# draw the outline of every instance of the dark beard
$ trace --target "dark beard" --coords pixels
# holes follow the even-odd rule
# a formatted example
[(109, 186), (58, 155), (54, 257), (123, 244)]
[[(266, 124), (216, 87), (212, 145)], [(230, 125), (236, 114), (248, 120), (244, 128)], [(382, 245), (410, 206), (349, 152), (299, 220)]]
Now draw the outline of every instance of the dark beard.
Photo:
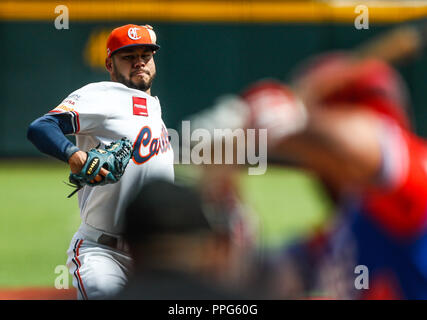
[(132, 81), (130, 79), (126, 79), (123, 75), (115, 70), (115, 74), (118, 82), (123, 84), (128, 87), (131, 88), (137, 89), (145, 92), (150, 89), (153, 81), (155, 77), (155, 74), (150, 78), (148, 82), (143, 81), (138, 84), (136, 84)]

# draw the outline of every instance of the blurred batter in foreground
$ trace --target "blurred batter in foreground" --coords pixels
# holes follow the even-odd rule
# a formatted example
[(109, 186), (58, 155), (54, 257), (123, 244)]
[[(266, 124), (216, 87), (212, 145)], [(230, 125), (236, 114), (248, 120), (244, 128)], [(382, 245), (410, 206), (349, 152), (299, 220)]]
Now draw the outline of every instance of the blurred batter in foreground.
[[(295, 91), (301, 99), (305, 109), (303, 117), (293, 119), (301, 125), (291, 134), (280, 134), (280, 124), (276, 123), (269, 128), (269, 155), (291, 162), (315, 171), (334, 194), (342, 220), (325, 245), (318, 272), (318, 280), (326, 296), (333, 298), (356, 299), (427, 299), (427, 143), (412, 132), (408, 114), (408, 102), (403, 82), (395, 70), (383, 61), (376, 59), (355, 59), (347, 53), (333, 53), (312, 59), (297, 75), (294, 82)], [(252, 110), (262, 109), (268, 113), (269, 104), (273, 113), (284, 113), (288, 110), (294, 114), (298, 104), (289, 104), (289, 94), (284, 94), (289, 88), (273, 82), (259, 82), (242, 96)], [(332, 267), (341, 275), (332, 282), (320, 280)], [(368, 282), (356, 284), (358, 275), (366, 265), (368, 272)], [(252, 126), (260, 128), (269, 126), (269, 122), (259, 123), (260, 117), (253, 117)]]

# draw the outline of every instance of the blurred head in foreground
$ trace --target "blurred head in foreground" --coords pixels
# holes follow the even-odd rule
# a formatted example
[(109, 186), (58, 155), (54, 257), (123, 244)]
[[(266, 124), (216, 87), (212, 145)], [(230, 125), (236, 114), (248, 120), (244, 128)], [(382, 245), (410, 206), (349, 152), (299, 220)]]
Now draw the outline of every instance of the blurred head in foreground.
[[(408, 104), (405, 85), (397, 71), (389, 63), (373, 58), (360, 59), (353, 55), (345, 53), (329, 53), (311, 59), (303, 64), (293, 81), (293, 87), (304, 103), (309, 119), (301, 135), (285, 137), (277, 149), (280, 154), (296, 157), (301, 164), (317, 173), (328, 185), (337, 197), (337, 211), (341, 219), (320, 251), (312, 250), (312, 246), (302, 245), (297, 250), (286, 255), (287, 270), (300, 272), (305, 265), (312, 275), (314, 290), (332, 298), (343, 299), (419, 299), (425, 297), (427, 290), (426, 277), (418, 277), (419, 259), (406, 253), (421, 250), (425, 238), (427, 179), (424, 167), (427, 155), (425, 141), (411, 132)], [(354, 285), (355, 266), (365, 265), (369, 270), (369, 287), (361, 290)], [(289, 257), (295, 257), (297, 268), (289, 269)], [(282, 278), (290, 278), (284, 271)], [(293, 279), (296, 272), (289, 273)], [(306, 280), (306, 275), (302, 274), (301, 279)]]
[[(229, 226), (230, 221), (227, 215), (212, 211), (203, 203), (200, 195), (192, 189), (159, 180), (151, 182), (144, 186), (136, 198), (129, 206), (126, 212), (125, 237), (129, 245), (130, 251), (135, 263), (135, 275), (142, 275), (147, 272), (156, 272), (179, 275), (180, 280), (188, 276), (197, 279), (210, 286), (222, 289), (233, 285), (233, 272), (236, 261), (232, 256)], [(166, 297), (170, 297), (171, 292), (164, 292)]]

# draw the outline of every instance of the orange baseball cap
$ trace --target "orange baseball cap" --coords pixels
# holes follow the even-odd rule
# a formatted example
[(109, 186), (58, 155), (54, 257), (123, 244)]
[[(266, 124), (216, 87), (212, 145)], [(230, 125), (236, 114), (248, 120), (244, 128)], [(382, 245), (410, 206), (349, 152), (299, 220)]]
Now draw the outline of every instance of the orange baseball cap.
[(153, 29), (150, 25), (141, 26), (132, 24), (128, 24), (117, 28), (112, 31), (108, 38), (107, 43), (107, 56), (110, 57), (114, 53), (119, 50), (127, 47), (136, 46), (142, 46), (140, 45), (151, 47), (154, 51), (159, 49), (161, 47), (156, 44), (156, 35)]

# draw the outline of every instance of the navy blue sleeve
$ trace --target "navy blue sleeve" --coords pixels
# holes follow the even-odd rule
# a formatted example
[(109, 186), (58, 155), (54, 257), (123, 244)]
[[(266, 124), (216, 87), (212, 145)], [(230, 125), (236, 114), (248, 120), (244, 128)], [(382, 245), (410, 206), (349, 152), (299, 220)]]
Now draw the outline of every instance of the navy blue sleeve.
[(64, 113), (62, 114), (48, 114), (41, 117), (32, 122), (29, 127), (27, 133), (27, 138), (42, 152), (65, 162), (67, 162), (71, 155), (80, 150), (64, 136), (68, 134), (74, 133), (71, 115)]

